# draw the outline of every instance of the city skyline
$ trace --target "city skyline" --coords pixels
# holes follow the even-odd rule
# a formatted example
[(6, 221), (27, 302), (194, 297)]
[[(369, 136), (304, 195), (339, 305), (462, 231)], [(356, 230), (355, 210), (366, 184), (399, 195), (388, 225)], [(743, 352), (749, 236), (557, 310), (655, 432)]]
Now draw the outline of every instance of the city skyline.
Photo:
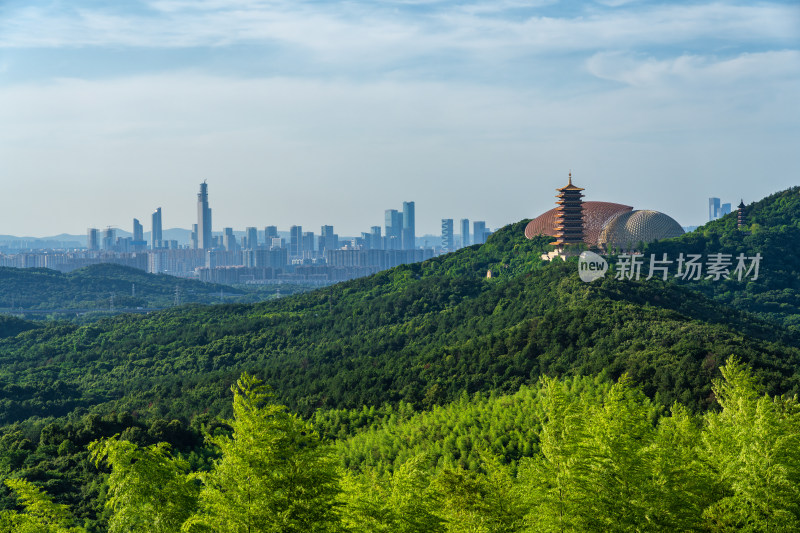
[(163, 207), (165, 227), (187, 227), (197, 208), (184, 194), (204, 180), (214, 184), (214, 217), (221, 227), (241, 228), (262, 224), (320, 226), (333, 223), (341, 234), (356, 234), (376, 221), (384, 207), (415, 198), (417, 234), (436, 234), (442, 217), (483, 219), (493, 228), (534, 216), (548, 208), (568, 171), (590, 192), (586, 200), (624, 203), (669, 213), (685, 227), (706, 222), (708, 196), (753, 201), (797, 183), (800, 167), (795, 147), (800, 145), (800, 6), (792, 0), (775, 0), (753, 4), (608, 0), (583, 2), (404, 0), (337, 2), (294, 0), (134, 0), (122, 3), (9, 0), (0, 9), (0, 167), (6, 188), (0, 200), (0, 234), (47, 237), (59, 232), (83, 235), (88, 227), (120, 226)]

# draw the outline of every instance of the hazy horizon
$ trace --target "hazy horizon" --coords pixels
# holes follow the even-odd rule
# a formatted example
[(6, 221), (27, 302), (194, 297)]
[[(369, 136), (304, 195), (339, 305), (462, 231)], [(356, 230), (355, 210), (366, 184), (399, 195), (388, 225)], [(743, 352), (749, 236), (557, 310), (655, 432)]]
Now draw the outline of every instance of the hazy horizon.
[(494, 229), (553, 208), (555, 188), (564, 185), (569, 171), (590, 200), (611, 201), (667, 213), (685, 227), (707, 222), (707, 197), (748, 203), (800, 182), (800, 105), (800, 7), (793, 1), (741, 3), (603, 0), (594, 2), (401, 0), (338, 2), (291, 0), (143, 0), (126, 3), (11, 1), (0, 6), (0, 166), (6, 188), (0, 204), (0, 235), (84, 234), (87, 227), (129, 226), (135, 217), (149, 230), (152, 210), (162, 206), (164, 227), (192, 227), (199, 183), (207, 179), (214, 229), (302, 225), (313, 230), (330, 223), (341, 235), (355, 235), (383, 222), (383, 211), (415, 200), (418, 234), (438, 234), (441, 218), (483, 220)]

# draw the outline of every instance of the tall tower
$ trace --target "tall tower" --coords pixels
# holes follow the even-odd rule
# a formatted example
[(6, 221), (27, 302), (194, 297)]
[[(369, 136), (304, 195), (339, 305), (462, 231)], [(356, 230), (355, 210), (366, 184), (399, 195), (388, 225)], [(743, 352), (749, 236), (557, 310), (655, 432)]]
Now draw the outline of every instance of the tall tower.
[(469, 219), (461, 219), (460, 223), (461, 229), (461, 244), (463, 248), (471, 244), (470, 239), (470, 232)]
[(385, 210), (385, 239), (386, 249), (400, 249), (402, 242), (402, 235), (403, 215), (395, 209)]
[(571, 172), (570, 172), (568, 185), (555, 190), (559, 191), (555, 219), (555, 233), (556, 241), (552, 244), (556, 246), (561, 246), (579, 244), (583, 243), (583, 223), (582, 200), (583, 195), (580, 191), (585, 189), (574, 186), (571, 181)]
[(415, 239), (415, 202), (411, 201), (412, 202), (403, 202), (402, 236), (401, 238), (402, 244), (402, 249), (407, 250), (412, 250), (416, 248)]
[(143, 227), (141, 223), (140, 223), (138, 219), (134, 218), (133, 221), (133, 236), (132, 240), (135, 242), (139, 242), (143, 241)]
[(441, 226), (442, 230), (441, 235), (441, 243), (442, 253), (448, 253), (454, 251), (453, 221), (453, 219), (442, 219), (442, 223)]
[(738, 205), (737, 222), (737, 229), (743, 229), (745, 222), (745, 215), (744, 211), (745, 207), (743, 200), (740, 200), (740, 204)]
[(87, 233), (87, 249), (90, 251), (95, 251), (99, 249), (98, 236), (98, 230), (95, 228), (88, 228)]
[(207, 183), (204, 181), (200, 186), (200, 191), (198, 194), (198, 201), (197, 205), (198, 211), (198, 248), (203, 249), (210, 249), (213, 247), (212, 236), (212, 230), (211, 209), (209, 208)]
[(160, 206), (152, 215), (151, 220), (152, 224), (151, 241), (152, 241), (151, 246), (152, 249), (162, 248), (162, 214)]
[(709, 197), (709, 221), (712, 221), (720, 217), (720, 207), (721, 209), (720, 199), (716, 197)]
[(258, 232), (256, 227), (246, 227), (246, 247), (250, 249), (256, 249), (258, 246), (258, 241), (257, 236)]
[(486, 235), (486, 228), (485, 221), (473, 221), (473, 244), (481, 244), (485, 243)]
[(290, 227), (290, 241), (289, 254), (294, 257), (301, 256), (303, 251), (303, 244), (302, 237), (303, 235), (302, 226), (294, 225)]

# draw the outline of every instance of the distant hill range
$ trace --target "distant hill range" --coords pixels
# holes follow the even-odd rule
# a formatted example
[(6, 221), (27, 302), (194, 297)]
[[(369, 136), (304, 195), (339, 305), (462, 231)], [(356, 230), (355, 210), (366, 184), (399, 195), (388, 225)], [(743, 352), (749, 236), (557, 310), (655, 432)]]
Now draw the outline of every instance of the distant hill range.
[[(0, 267), (0, 312), (25, 315), (97, 311), (112, 312), (146, 310), (188, 303), (254, 302), (266, 299), (272, 290), (256, 287), (251, 289), (237, 288), (164, 275), (149, 274), (135, 268), (112, 264), (96, 264), (67, 273), (41, 268), (24, 269)], [(284, 293), (291, 292), (292, 288), (284, 287)]]
[[(45, 237), (21, 237), (9, 235), (0, 235), (0, 246), (13, 248), (17, 247), (28, 248), (68, 248), (85, 247), (87, 244), (87, 234), (78, 235), (62, 233), (63, 234)], [(188, 245), (191, 241), (191, 230), (179, 228), (166, 229), (162, 232), (164, 240), (176, 240), (181, 245)], [(114, 228), (117, 237), (131, 237), (132, 233), (119, 228)], [(145, 240), (149, 242), (151, 233), (145, 231), (144, 236)], [(105, 228), (97, 228), (101, 231)]]

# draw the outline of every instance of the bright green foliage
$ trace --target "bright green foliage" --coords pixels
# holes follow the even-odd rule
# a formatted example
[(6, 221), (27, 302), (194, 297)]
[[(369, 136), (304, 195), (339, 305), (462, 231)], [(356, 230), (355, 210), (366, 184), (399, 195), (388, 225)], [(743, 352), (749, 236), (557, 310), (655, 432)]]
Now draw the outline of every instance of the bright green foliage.
[(445, 531), (444, 521), (437, 513), (439, 509), (439, 498), (431, 482), (431, 473), (423, 467), (423, 458), (419, 456), (408, 460), (392, 474), (380, 475), (373, 471), (360, 475), (348, 474), (343, 481), (343, 522), (346, 528), (355, 532), (364, 531), (394, 533), (436, 533)]
[(676, 406), (671, 417), (655, 418), (656, 412), (648, 399), (624, 376), (598, 399), (585, 394), (568, 396), (561, 382), (550, 379), (542, 379), (540, 455), (532, 460), (525, 460), (520, 467), (517, 490), (530, 509), (526, 521), (530, 531), (671, 531), (696, 529), (708, 487), (695, 456), (695, 443), (700, 434), (697, 424), (682, 407)]
[(169, 533), (179, 531), (182, 524), (195, 509), (199, 487), (187, 477), (188, 463), (170, 456), (168, 444), (162, 443), (142, 448), (133, 443), (113, 437), (90, 443), (89, 449), (96, 466), (106, 462), (112, 469), (108, 478), (109, 494), (106, 506), (114, 512), (109, 522), (109, 532), (114, 533), (134, 532), (151, 533)]
[(796, 399), (774, 398), (759, 395), (755, 382), (749, 370), (737, 361), (731, 361), (722, 370), (724, 380), (715, 381), (714, 392), (723, 411), (706, 415), (707, 427), (702, 436), (708, 463), (716, 480), (717, 501), (705, 510), (704, 517), (713, 531), (748, 531), (771, 532), (800, 530), (800, 408)]
[(589, 506), (588, 485), (589, 470), (594, 450), (589, 445), (589, 438), (587, 430), (588, 407), (585, 402), (569, 396), (560, 381), (545, 377), (539, 382), (542, 391), (539, 417), (542, 425), (539, 437), (540, 455), (533, 460), (523, 460), (519, 468), (520, 496), (531, 511), (525, 519), (532, 531), (580, 531), (587, 520), (584, 512)]
[(515, 479), (509, 467), (501, 464), (496, 457), (482, 453), (481, 473), (459, 469), (445, 469), (437, 474), (436, 484), (443, 506), (440, 513), (447, 520), (447, 533), (510, 533), (521, 531), (526, 508), (515, 488)]
[(221, 456), (210, 471), (195, 475), (203, 484), (199, 499), (199, 510), (183, 524), (183, 531), (213, 531), (219, 533), (317, 532), (332, 531), (339, 527), (335, 500), (339, 490), (337, 473), (328, 448), (324, 447), (310, 425), (294, 415), (287, 413), (285, 407), (269, 403), (270, 396), (261, 382), (245, 373), (234, 386), (233, 419), (227, 421), (233, 433), (208, 436), (208, 443), (219, 449)]
[(15, 492), (25, 511), (20, 513), (13, 511), (0, 511), (0, 533), (86, 533), (83, 528), (75, 525), (75, 521), (71, 513), (65, 505), (54, 503), (49, 496), (27, 481), (19, 479), (6, 479), (5, 484)]

